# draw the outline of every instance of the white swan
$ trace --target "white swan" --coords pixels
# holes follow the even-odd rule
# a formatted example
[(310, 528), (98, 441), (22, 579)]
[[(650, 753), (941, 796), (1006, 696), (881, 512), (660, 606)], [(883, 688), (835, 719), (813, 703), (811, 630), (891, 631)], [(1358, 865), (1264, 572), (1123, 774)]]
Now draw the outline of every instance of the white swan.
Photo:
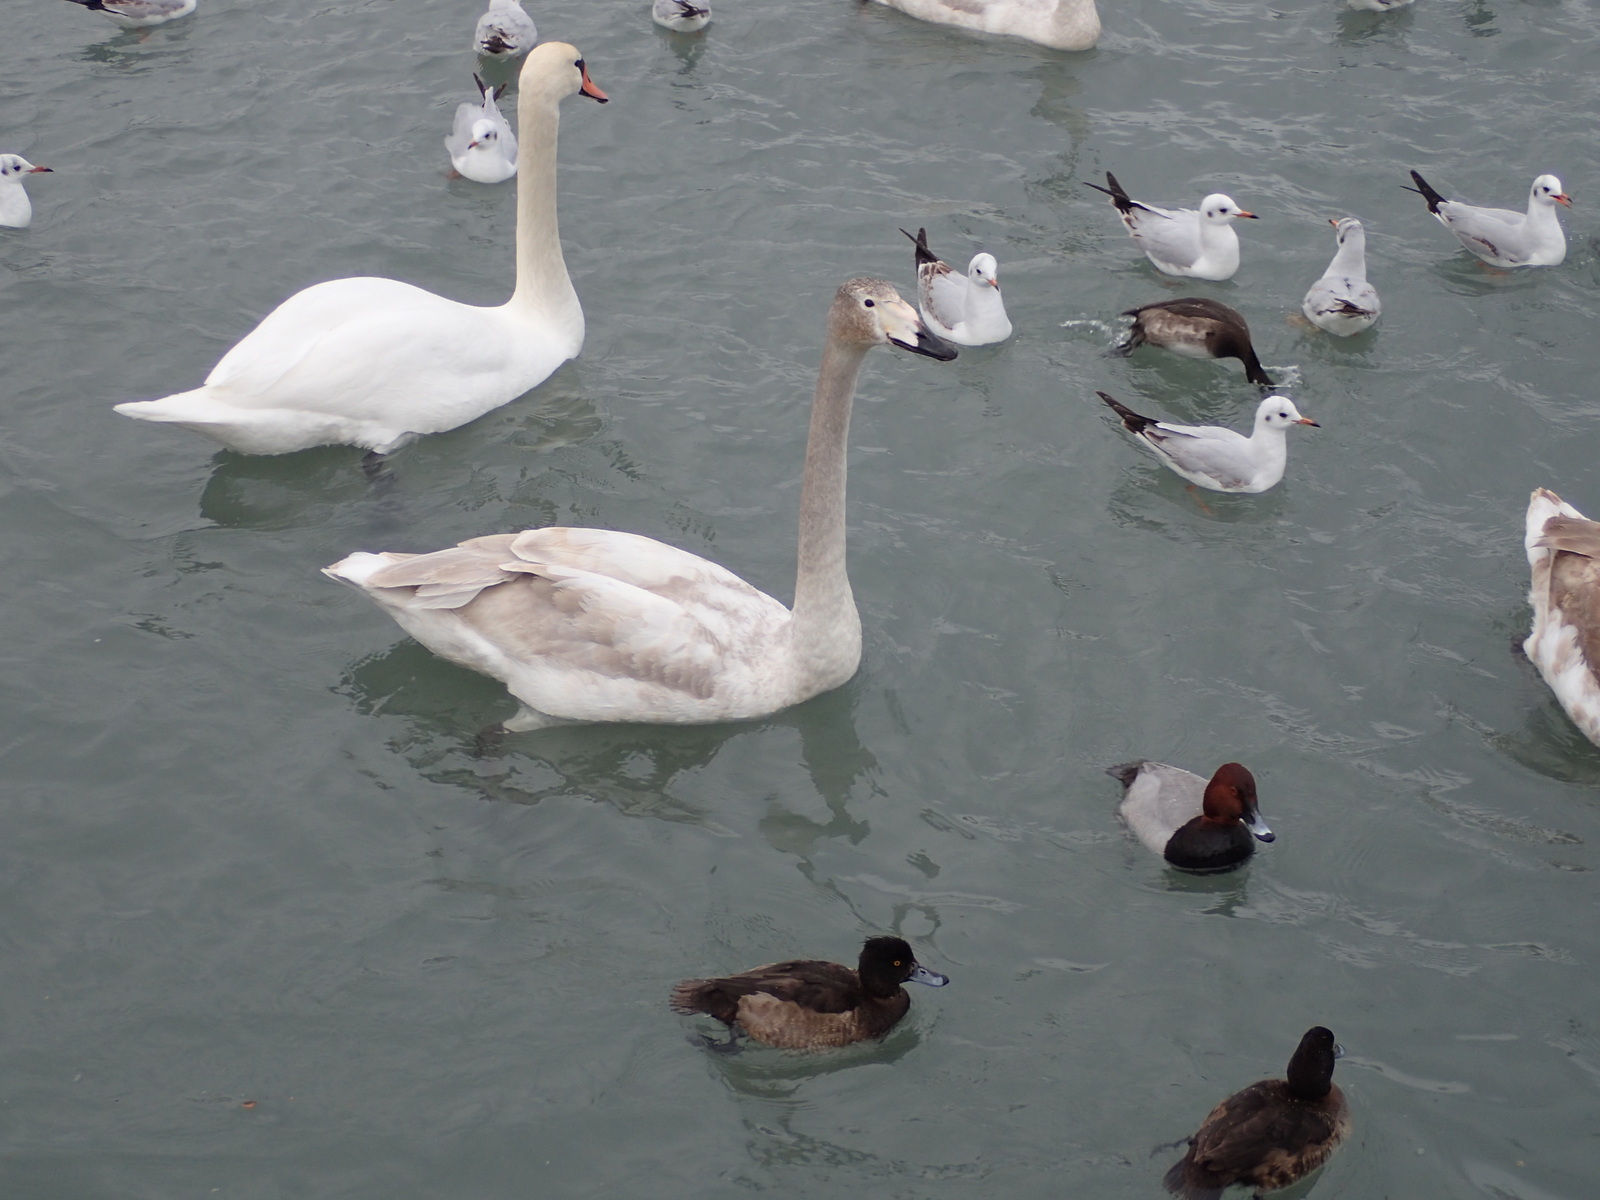
[(514, 176), (517, 170), (517, 139), (496, 102), (506, 89), (504, 82), (491, 90), (478, 74), (473, 77), (480, 94), (480, 104), (463, 103), (458, 106), (454, 119), (452, 133), (443, 140), (455, 171), (465, 178), (487, 184), (502, 182)]
[(1055, 49), (1077, 51), (1095, 46), (1101, 31), (1101, 22), (1094, 0), (878, 0), (878, 2), (924, 20), (988, 33), (1015, 36)]
[(919, 310), (925, 322), (939, 336), (963, 346), (979, 346), (1005, 341), (1014, 330), (1007, 315), (1001, 293), (996, 259), (988, 253), (981, 253), (971, 258), (966, 275), (960, 275), (929, 250), (925, 229), (920, 227), (915, 237), (906, 230), (900, 230), (914, 242), (918, 281)]
[(32, 221), (32, 204), (24, 186), (25, 176), (37, 173), (50, 173), (52, 169), (45, 166), (36, 166), (18, 154), (0, 154), (0, 226), (19, 228), (27, 227)]
[(324, 572), (363, 591), (421, 643), (439, 655), (502, 681), (523, 706), (505, 727), (520, 732), (562, 722), (702, 723), (762, 717), (841, 685), (853, 675), (859, 663), (862, 631), (847, 575), (845, 509), (848, 426), (857, 376), (866, 353), (875, 345), (892, 345), (948, 362), (958, 352), (927, 332), (914, 311), (885, 280), (857, 278), (841, 286), (833, 300), (812, 410), (801, 493), (795, 598), (793, 611), (715, 563), (640, 535), (596, 529), (554, 527), (476, 538), (432, 554), (354, 553)]
[(244, 453), (280, 454), (329, 443), (349, 444), (386, 454), (417, 435), (453, 429), (521, 395), (579, 352), (584, 338), (584, 317), (562, 258), (556, 219), (556, 141), (559, 100), (578, 92), (603, 102), (608, 98), (589, 80), (583, 61), (572, 45), (546, 42), (529, 55), (521, 71), (519, 90), (519, 164), (515, 291), (505, 304), (491, 308), (463, 304), (399, 281), (369, 277), (334, 280), (312, 286), (287, 299), (223, 357), (200, 388), (151, 401), (120, 403), (115, 411), (134, 418), (178, 424)]
[(1382, 311), (1378, 293), (1366, 277), (1364, 227), (1358, 219), (1347, 217), (1329, 219), (1336, 230), (1337, 250), (1327, 269), (1303, 298), (1302, 311), (1308, 320), (1322, 329), (1339, 336), (1351, 336), (1373, 326)]
[(535, 23), (522, 8), (518, 0), (490, 0), (488, 10), (480, 16), (475, 28), (474, 47), (481, 56), (498, 59), (508, 59), (528, 53), (536, 44), (537, 34)]
[(1600, 746), (1600, 678), (1596, 678), (1600, 655), (1600, 526), (1546, 488), (1533, 491), (1525, 519), (1525, 548), (1531, 571), (1529, 600), (1533, 611), (1532, 630), (1522, 646), (1575, 725), (1592, 742)]

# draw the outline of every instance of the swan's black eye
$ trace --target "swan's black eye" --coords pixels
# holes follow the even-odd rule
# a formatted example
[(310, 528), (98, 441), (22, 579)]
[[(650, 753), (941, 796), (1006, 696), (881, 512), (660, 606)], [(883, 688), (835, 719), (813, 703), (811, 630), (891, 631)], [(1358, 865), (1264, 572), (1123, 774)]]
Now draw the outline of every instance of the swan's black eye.
[(875, 307), (875, 301), (869, 298), (868, 298), (863, 301), (865, 307)]

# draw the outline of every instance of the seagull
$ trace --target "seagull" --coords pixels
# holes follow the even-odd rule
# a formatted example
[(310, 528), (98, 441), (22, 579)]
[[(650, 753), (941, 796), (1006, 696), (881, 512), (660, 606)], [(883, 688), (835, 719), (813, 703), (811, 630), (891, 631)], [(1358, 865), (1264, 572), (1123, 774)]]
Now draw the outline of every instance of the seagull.
[(535, 23), (522, 8), (518, 0), (490, 0), (488, 9), (478, 20), (473, 44), (480, 55), (497, 59), (508, 59), (526, 54), (537, 42), (537, 32)]
[(1561, 264), (1566, 254), (1566, 239), (1553, 205), (1571, 206), (1571, 198), (1563, 192), (1561, 181), (1553, 174), (1541, 174), (1532, 183), (1526, 212), (1482, 207), (1445, 199), (1415, 171), (1409, 172), (1417, 188), (1405, 188), (1423, 195), (1431, 212), (1469, 251), (1492, 266), (1507, 268)]
[(31, 174), (51, 172), (51, 168), (44, 166), (35, 166), (18, 154), (0, 154), (0, 226), (19, 228), (28, 227), (32, 218), (32, 205), (24, 187), (24, 177)]
[(999, 342), (1009, 338), (1013, 330), (1001, 296), (996, 259), (986, 252), (973, 257), (964, 276), (957, 273), (928, 249), (925, 227), (914, 236), (905, 230), (900, 230), (915, 243), (920, 314), (936, 335), (961, 345), (976, 346)]
[(507, 86), (503, 83), (490, 90), (478, 74), (472, 76), (480, 92), (481, 104), (476, 106), (465, 102), (457, 106), (452, 133), (444, 141), (455, 170), (465, 178), (485, 184), (497, 183), (513, 177), (517, 170), (517, 140), (508, 122), (495, 103)]
[(1144, 305), (1121, 314), (1134, 318), (1127, 340), (1116, 348), (1115, 354), (1124, 355), (1146, 343), (1162, 347), (1180, 355), (1197, 358), (1237, 358), (1243, 363), (1248, 381), (1268, 390), (1277, 386), (1264, 371), (1255, 353), (1247, 323), (1238, 311), (1215, 300), (1201, 297), (1186, 297)]
[(702, 29), (711, 21), (711, 11), (708, 3), (696, 4), (686, 0), (653, 0), (652, 17), (656, 24), (679, 33), (692, 33)]
[(1289, 425), (1317, 426), (1317, 422), (1302, 416), (1288, 398), (1276, 395), (1263, 399), (1257, 410), (1253, 434), (1248, 438), (1232, 430), (1215, 426), (1188, 426), (1166, 423), (1134, 413), (1104, 392), (1095, 393), (1119, 416), (1126, 428), (1151, 447), (1157, 457), (1179, 475), (1204, 488), (1231, 493), (1261, 493), (1275, 486), (1284, 474), (1287, 452), (1286, 435)]
[(1409, 5), (1414, 0), (1348, 0), (1348, 6), (1353, 9), (1377, 12), (1385, 12)]
[(1160, 271), (1167, 274), (1219, 281), (1228, 279), (1237, 271), (1240, 255), (1237, 237), (1230, 223), (1237, 218), (1257, 219), (1255, 214), (1240, 208), (1230, 197), (1219, 192), (1203, 198), (1200, 209), (1166, 209), (1132, 200), (1110, 171), (1106, 171), (1107, 187), (1085, 181), (1086, 185), (1110, 196), (1133, 240)]
[(153, 26), (187, 15), (195, 10), (197, 0), (68, 0), (92, 11), (101, 12), (118, 24), (126, 28)]
[(1302, 310), (1307, 319), (1322, 329), (1340, 336), (1354, 335), (1372, 326), (1380, 316), (1381, 306), (1376, 290), (1366, 279), (1364, 227), (1358, 219), (1348, 217), (1329, 219), (1336, 231), (1337, 250), (1326, 271), (1309, 290), (1302, 303)]

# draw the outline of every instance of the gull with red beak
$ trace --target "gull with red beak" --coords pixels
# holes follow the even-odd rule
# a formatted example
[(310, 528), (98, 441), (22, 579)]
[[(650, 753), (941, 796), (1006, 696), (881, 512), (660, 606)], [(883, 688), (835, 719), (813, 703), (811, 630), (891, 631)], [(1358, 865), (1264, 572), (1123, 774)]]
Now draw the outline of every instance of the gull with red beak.
[(1165, 274), (1219, 281), (1229, 279), (1237, 271), (1240, 260), (1239, 243), (1231, 222), (1239, 218), (1257, 219), (1255, 214), (1239, 207), (1227, 194), (1215, 193), (1205, 196), (1199, 209), (1170, 209), (1132, 200), (1111, 172), (1106, 171), (1107, 187), (1085, 181), (1086, 185), (1111, 197), (1130, 236), (1156, 267)]
[(32, 208), (30, 199), (24, 187), (24, 180), (27, 175), (51, 172), (51, 167), (36, 166), (19, 155), (7, 153), (0, 156), (0, 226), (20, 228), (28, 226), (32, 218)]
[(1102, 391), (1095, 393), (1120, 417), (1125, 428), (1148, 446), (1165, 465), (1194, 484), (1211, 490), (1234, 493), (1259, 493), (1270, 489), (1282, 479), (1286, 467), (1288, 427), (1295, 425), (1317, 426), (1317, 422), (1302, 416), (1288, 398), (1276, 395), (1265, 398), (1258, 407), (1252, 434), (1248, 437), (1228, 428), (1213, 426), (1192, 427), (1159, 421), (1133, 412)]
[(473, 181), (488, 184), (501, 182), (514, 176), (517, 170), (517, 143), (515, 135), (496, 103), (505, 90), (505, 83), (490, 90), (479, 75), (473, 74), (482, 102), (478, 105), (463, 103), (458, 106), (451, 135), (444, 140), (455, 170), (462, 176)]
[(1564, 260), (1567, 242), (1554, 205), (1571, 206), (1571, 198), (1564, 193), (1560, 179), (1551, 174), (1542, 174), (1532, 182), (1526, 212), (1476, 206), (1446, 199), (1413, 170), (1409, 173), (1417, 187), (1404, 189), (1418, 192), (1428, 203), (1429, 211), (1472, 253), (1490, 265), (1502, 268), (1558, 265)]
[(919, 310), (924, 321), (935, 334), (958, 345), (975, 346), (1000, 342), (1010, 337), (1013, 330), (1002, 300), (995, 257), (987, 253), (979, 253), (971, 259), (965, 275), (957, 274), (951, 266), (934, 255), (929, 248), (925, 229), (920, 228), (914, 236), (902, 228), (903, 233), (914, 242), (918, 281)]

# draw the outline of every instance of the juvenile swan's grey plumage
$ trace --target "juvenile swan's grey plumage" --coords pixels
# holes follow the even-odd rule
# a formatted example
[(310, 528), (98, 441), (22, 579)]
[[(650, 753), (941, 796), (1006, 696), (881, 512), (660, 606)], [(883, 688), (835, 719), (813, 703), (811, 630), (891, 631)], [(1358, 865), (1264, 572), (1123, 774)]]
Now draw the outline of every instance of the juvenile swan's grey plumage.
[(1531, 574), (1529, 599), (1533, 612), (1532, 629), (1524, 643), (1525, 653), (1553, 691), (1566, 713), (1589, 740), (1600, 746), (1600, 523), (1591, 520), (1550, 490), (1541, 487), (1532, 493), (1525, 518), (1525, 547)]
[(845, 498), (848, 428), (857, 375), (869, 349), (887, 344), (948, 362), (957, 351), (928, 333), (912, 308), (883, 279), (856, 278), (841, 286), (833, 300), (813, 405), (801, 493), (797, 574), (793, 611), (715, 563), (640, 535), (586, 528), (548, 528), (476, 538), (431, 554), (355, 553), (324, 572), (361, 589), (420, 642), (438, 654), (501, 680), (524, 707), (505, 726), (520, 732), (563, 721), (698, 723), (761, 717), (838, 686), (850, 678), (859, 663), (862, 632), (846, 572)]

